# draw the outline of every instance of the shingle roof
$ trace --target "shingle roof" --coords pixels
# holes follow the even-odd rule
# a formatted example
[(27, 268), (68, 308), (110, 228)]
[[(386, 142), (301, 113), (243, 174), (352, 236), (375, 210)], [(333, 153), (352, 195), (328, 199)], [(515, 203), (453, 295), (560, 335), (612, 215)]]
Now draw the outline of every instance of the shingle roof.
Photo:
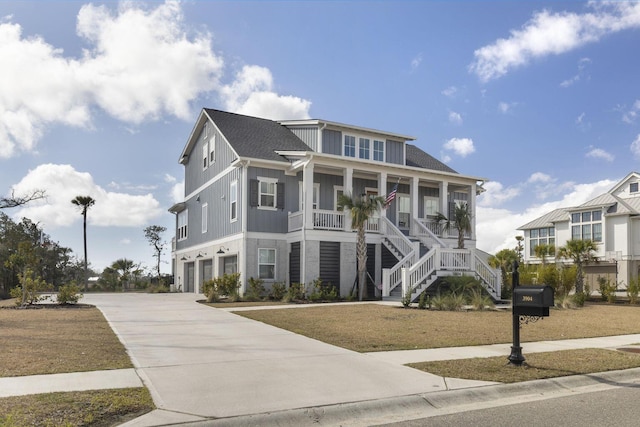
[(406, 166), (418, 167), (437, 171), (455, 173), (459, 173), (412, 144), (406, 144)]
[(275, 153), (276, 150), (287, 151), (311, 151), (313, 150), (287, 128), (274, 121), (211, 109), (205, 109), (206, 114), (210, 117), (239, 156), (267, 160), (287, 162), (289, 160)]

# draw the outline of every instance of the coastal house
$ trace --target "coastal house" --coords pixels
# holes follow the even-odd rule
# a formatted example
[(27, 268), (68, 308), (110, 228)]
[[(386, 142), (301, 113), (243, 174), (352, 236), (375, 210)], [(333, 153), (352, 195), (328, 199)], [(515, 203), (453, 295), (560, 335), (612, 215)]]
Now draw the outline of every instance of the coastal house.
[[(623, 288), (640, 274), (640, 174), (633, 171), (607, 192), (578, 206), (556, 209), (520, 227), (524, 234), (524, 263), (542, 263), (542, 259), (536, 255), (535, 246), (546, 243), (556, 249), (565, 245), (568, 240), (577, 239), (591, 240), (598, 246), (595, 255), (598, 261), (585, 266), (585, 282), (593, 289), (598, 289), (597, 277), (608, 279)], [(553, 261), (556, 257), (550, 254), (545, 261)]]
[(262, 279), (267, 288), (274, 283), (310, 283), (319, 278), (326, 286), (335, 286), (342, 297), (353, 293), (356, 277), (356, 234), (352, 229), (349, 215), (338, 207), (339, 195), (387, 195), (394, 191), (395, 197), (389, 206), (367, 222), (366, 231), (367, 249), (368, 295), (386, 298), (398, 297), (410, 288), (415, 298), (439, 277), (448, 274), (471, 274), (481, 279), (492, 296), (497, 299), (500, 295), (500, 275), (486, 264), (487, 254), (476, 249), (475, 219), (470, 232), (465, 238), (465, 249), (457, 249), (456, 231), (447, 231), (434, 219), (439, 211), (449, 216), (457, 204), (466, 203), (475, 217), (476, 196), (481, 192), (484, 179), (460, 174), (412, 144), (413, 137), (396, 133), (316, 119), (274, 121), (211, 109), (202, 109), (179, 159), (185, 170), (184, 199), (169, 209), (176, 217), (175, 239), (172, 243), (172, 265), (175, 287), (185, 292), (201, 292), (202, 282), (227, 273), (240, 273), (242, 292), (246, 291), (248, 278)]

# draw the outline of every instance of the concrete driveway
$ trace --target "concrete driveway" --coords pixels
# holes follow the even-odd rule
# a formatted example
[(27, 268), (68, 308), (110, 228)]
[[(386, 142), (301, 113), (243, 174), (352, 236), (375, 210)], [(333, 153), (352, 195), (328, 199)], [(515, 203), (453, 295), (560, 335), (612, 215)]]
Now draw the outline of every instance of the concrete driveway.
[(233, 417), (345, 403), (369, 401), (446, 390), (444, 378), (382, 361), (372, 357), (333, 346), (233, 314), (196, 303), (197, 295), (189, 294), (86, 294), (82, 302), (96, 305), (104, 314), (126, 347), (140, 376), (150, 390), (158, 408), (171, 413), (170, 419), (177, 421)]

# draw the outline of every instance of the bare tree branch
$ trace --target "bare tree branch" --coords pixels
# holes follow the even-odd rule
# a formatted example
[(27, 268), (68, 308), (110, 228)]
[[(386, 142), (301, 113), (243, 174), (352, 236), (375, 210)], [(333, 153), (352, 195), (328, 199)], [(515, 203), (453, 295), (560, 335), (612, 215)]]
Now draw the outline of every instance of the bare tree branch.
[(45, 198), (46, 194), (44, 190), (36, 189), (38, 190), (32, 190), (31, 192), (21, 196), (16, 196), (13, 191), (10, 197), (4, 197), (0, 198), (0, 209), (12, 208), (24, 205), (32, 201), (41, 199)]

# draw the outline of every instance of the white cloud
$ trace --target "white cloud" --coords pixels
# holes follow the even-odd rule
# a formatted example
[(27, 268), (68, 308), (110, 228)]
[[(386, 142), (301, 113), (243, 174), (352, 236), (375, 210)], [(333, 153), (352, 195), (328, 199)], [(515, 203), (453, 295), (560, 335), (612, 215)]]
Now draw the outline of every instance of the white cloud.
[(494, 207), (514, 198), (521, 194), (521, 189), (517, 187), (511, 187), (505, 188), (500, 182), (491, 181), (484, 184), (485, 192), (480, 195), (477, 200), (478, 206), (489, 207)]
[(130, 245), (132, 243), (131, 239), (127, 238), (121, 239), (119, 243), (123, 245)]
[(550, 175), (540, 172), (535, 172), (528, 178), (527, 182), (530, 183), (548, 183), (553, 181), (552, 177)]
[(592, 61), (588, 58), (581, 58), (578, 62), (578, 70), (577, 74), (572, 77), (561, 82), (560, 86), (564, 88), (571, 86), (576, 83), (584, 79), (588, 80), (590, 77), (585, 75), (585, 69)]
[(443, 163), (447, 163), (451, 162), (452, 158), (448, 155), (446, 153), (442, 152), (441, 155), (441, 160)]
[(636, 158), (640, 158), (640, 134), (638, 134), (635, 140), (631, 143), (630, 148), (631, 151)]
[(575, 123), (578, 124), (582, 124), (584, 119), (586, 115), (584, 112), (577, 117)]
[(623, 115), (622, 120), (626, 123), (630, 124), (634, 122), (640, 112), (640, 100), (636, 100), (631, 108), (623, 113)]
[(307, 118), (311, 102), (292, 96), (280, 96), (275, 92), (270, 71), (264, 67), (245, 66), (230, 86), (222, 86), (224, 58), (213, 51), (211, 33), (191, 31), (186, 27), (180, 2), (168, 0), (162, 3), (146, 6), (138, 2), (126, 1), (119, 3), (116, 11), (111, 5), (84, 5), (78, 13), (76, 32), (87, 47), (79, 58), (65, 56), (64, 51), (53, 46), (37, 35), (23, 35), (22, 27), (6, 18), (0, 21), (0, 56), (3, 60), (0, 69), (0, 158), (8, 158), (23, 152), (32, 152), (49, 126), (58, 125), (91, 128), (93, 115), (101, 111), (125, 123), (135, 125), (169, 115), (185, 120), (192, 119), (191, 104), (202, 95), (219, 91), (224, 104), (232, 111), (272, 118)]
[(165, 173), (164, 177), (164, 181), (167, 183), (174, 183), (177, 181), (176, 177), (173, 176), (167, 173)]
[[(516, 247), (515, 235), (522, 235), (517, 228), (557, 208), (578, 206), (610, 190), (617, 181), (611, 180), (603, 180), (592, 183), (562, 185), (563, 190), (556, 200), (540, 204), (533, 204), (523, 207), (520, 211), (490, 207), (485, 203), (480, 204), (484, 194), (478, 197), (478, 206), (476, 212), (477, 242), (479, 248), (493, 254), (502, 249)], [(565, 242), (557, 242), (561, 245)]]
[(463, 122), (462, 116), (458, 113), (453, 111), (450, 111), (448, 115), (448, 118), (449, 122), (457, 125), (461, 125)]
[(237, 113), (256, 116), (271, 119), (298, 119), (309, 118), (309, 109), (312, 102), (293, 96), (281, 96), (273, 91), (273, 78), (270, 70), (264, 67), (245, 65), (237, 74), (235, 80), (229, 85), (222, 87), (220, 91), (227, 109)]
[(75, 222), (81, 220), (81, 216), (77, 206), (72, 205), (71, 200), (79, 195), (88, 195), (95, 199), (95, 205), (91, 207), (87, 219), (90, 224), (97, 226), (126, 226), (137, 227), (148, 223), (162, 213), (159, 202), (150, 194), (142, 195), (137, 195), (108, 191), (94, 183), (93, 179), (89, 173), (76, 171), (71, 165), (43, 164), (32, 170), (18, 183), (11, 188), (18, 194), (24, 193), (32, 189), (43, 189), (46, 193), (46, 199), (30, 203), (16, 212), (16, 217), (26, 217), (52, 228), (69, 226)]
[(613, 161), (615, 157), (610, 153), (602, 149), (596, 148), (594, 148), (587, 152), (586, 157), (587, 157), (604, 160), (608, 162), (612, 162)]
[(451, 151), (462, 157), (464, 157), (476, 151), (472, 139), (468, 138), (452, 138), (444, 144), (443, 148), (446, 150)]
[(413, 72), (419, 67), (423, 60), (423, 55), (422, 53), (418, 53), (411, 61), (411, 72)]
[(609, 2), (603, 3), (591, 2), (587, 5), (592, 8), (592, 12), (581, 14), (564, 12), (552, 13), (546, 10), (537, 13), (519, 30), (511, 30), (510, 37), (499, 39), (492, 44), (481, 47), (474, 52), (475, 59), (468, 69), (477, 75), (484, 82), (501, 77), (513, 69), (527, 64), (533, 59), (565, 53), (588, 43), (596, 42), (605, 35), (628, 29), (640, 27), (640, 3), (632, 2)]
[(174, 184), (171, 189), (171, 198), (175, 204), (184, 201), (184, 190), (185, 186), (184, 181), (182, 181)]
[(514, 107), (518, 104), (514, 102), (510, 103), (504, 102), (500, 102), (498, 105), (498, 109), (500, 113), (505, 114), (507, 114), (511, 112), (513, 107)]
[(456, 86), (451, 86), (441, 91), (442, 94), (447, 97), (452, 97), (457, 93), (458, 89)]

